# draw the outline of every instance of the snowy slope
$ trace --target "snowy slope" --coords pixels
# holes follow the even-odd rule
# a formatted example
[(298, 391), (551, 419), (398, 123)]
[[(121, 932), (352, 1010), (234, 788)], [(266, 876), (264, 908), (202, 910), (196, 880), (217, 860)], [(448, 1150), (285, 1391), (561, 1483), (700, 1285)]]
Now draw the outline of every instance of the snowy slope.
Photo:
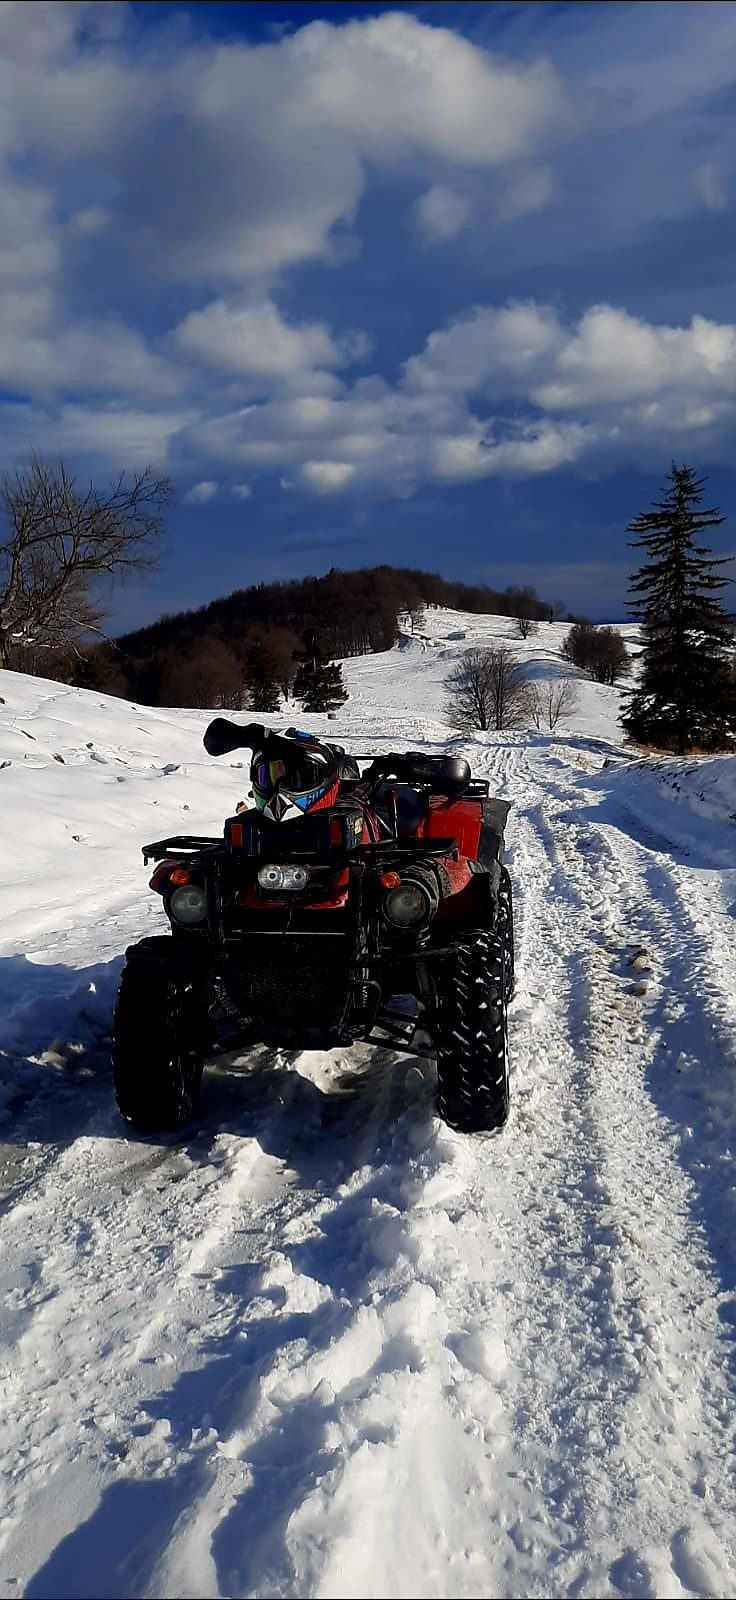
[[(285, 1056), (261, 1049), (208, 1070), (199, 1121), (179, 1139), (129, 1140), (111, 1104), (107, 1051), (110, 1008), (124, 944), (164, 922), (140, 862), (139, 844), (173, 830), (215, 831), (247, 787), (247, 771), (203, 754), (203, 714), (145, 709), (16, 675), (0, 673), (0, 1177), (5, 1202), (0, 1248), (0, 1596), (721, 1596), (735, 1593), (733, 1415), (736, 1237), (734, 1070), (736, 1050), (736, 761), (637, 762), (621, 747), (615, 719), (618, 692), (585, 685), (577, 709), (557, 734), (482, 735), (460, 747), (511, 803), (509, 860), (517, 895), (519, 974), (511, 1022), (513, 1116), (502, 1135), (463, 1139), (435, 1119), (431, 1065), (376, 1049)], [(442, 680), (457, 651), (510, 629), (507, 621), (430, 611), (423, 640), (345, 665), (351, 697), (335, 721), (310, 719), (352, 748), (446, 747)], [(521, 645), (532, 671), (557, 675), (560, 626)]]

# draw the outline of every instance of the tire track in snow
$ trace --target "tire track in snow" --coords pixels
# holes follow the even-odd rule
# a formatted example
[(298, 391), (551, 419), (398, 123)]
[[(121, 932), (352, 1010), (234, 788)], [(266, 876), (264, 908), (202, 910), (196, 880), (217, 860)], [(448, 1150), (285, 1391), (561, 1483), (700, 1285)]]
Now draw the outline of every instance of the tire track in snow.
[(526, 987), (531, 999), (526, 1037), (512, 1028), (518, 1051), (527, 1055), (528, 1086), (516, 1083), (517, 1124), (528, 1127), (530, 1172), (526, 1171), (525, 1153), (517, 1148), (515, 1180), (522, 1210), (520, 1278), (514, 1293), (520, 1372), (512, 1437), (522, 1453), (512, 1468), (522, 1477), (527, 1507), (513, 1527), (514, 1560), (509, 1562), (509, 1594), (520, 1594), (519, 1579), (525, 1580), (529, 1594), (604, 1593), (606, 1563), (601, 1561), (600, 1515), (610, 1499), (609, 1452), (618, 1440), (621, 1414), (633, 1380), (623, 1353), (626, 1340), (613, 1290), (618, 1234), (601, 1174), (601, 1145), (591, 1115), (585, 1062), (579, 1054), (580, 1002), (575, 976), (585, 938), (580, 897), (561, 869), (556, 838), (540, 802), (530, 805), (531, 773), (523, 777), (527, 809), (517, 823), (516, 877), (527, 905)]
[[(640, 1378), (625, 1410), (620, 1449), (611, 1453), (617, 1469), (617, 1502), (611, 1509), (609, 1531), (631, 1541), (623, 1556), (612, 1562), (608, 1581), (634, 1585), (634, 1592), (721, 1594), (733, 1583), (733, 1477), (727, 1473), (712, 1482), (703, 1464), (707, 1459), (728, 1463), (730, 1448), (729, 1352), (724, 1346), (719, 1318), (719, 1286), (690, 1186), (679, 1162), (677, 1132), (651, 1100), (647, 1080), (658, 1037), (642, 1027), (631, 1000), (621, 998), (623, 949), (634, 929), (664, 972), (677, 951), (679, 993), (693, 955), (691, 923), (671, 913), (672, 885), (667, 873), (652, 896), (650, 853), (607, 827), (605, 834), (568, 822), (561, 837), (576, 885), (587, 878), (591, 902), (603, 908), (592, 920), (590, 951), (582, 969), (588, 1018), (580, 1039), (588, 1060), (592, 1111), (604, 1152), (602, 1169), (619, 1227), (616, 1291), (628, 1325), (628, 1356), (640, 1366)], [(658, 1470), (657, 1495), (641, 1495), (655, 1450)], [(690, 1464), (689, 1480), (682, 1482), (683, 1455)]]

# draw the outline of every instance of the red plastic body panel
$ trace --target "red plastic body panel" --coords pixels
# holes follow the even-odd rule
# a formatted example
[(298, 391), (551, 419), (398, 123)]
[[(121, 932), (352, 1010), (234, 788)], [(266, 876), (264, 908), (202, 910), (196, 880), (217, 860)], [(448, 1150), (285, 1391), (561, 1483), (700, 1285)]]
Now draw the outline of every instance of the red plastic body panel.
[(151, 878), (149, 887), (156, 892), (162, 895), (164, 894), (169, 877), (174, 868), (184, 864), (180, 860), (172, 859), (166, 859), (157, 865)]
[(428, 838), (457, 838), (460, 856), (477, 860), (480, 844), (482, 817), (482, 802), (477, 800), (462, 800), (450, 801), (436, 796), (430, 798), (428, 817), (418, 831), (420, 836)]

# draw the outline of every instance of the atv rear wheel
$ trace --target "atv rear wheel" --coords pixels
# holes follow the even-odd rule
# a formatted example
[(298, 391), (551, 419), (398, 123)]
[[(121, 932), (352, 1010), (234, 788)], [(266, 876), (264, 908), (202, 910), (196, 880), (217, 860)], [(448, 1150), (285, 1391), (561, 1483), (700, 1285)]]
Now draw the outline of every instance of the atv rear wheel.
[(203, 997), (201, 980), (196, 970), (158, 957), (151, 959), (139, 956), (129, 958), (121, 976), (114, 1016), (112, 1061), (115, 1099), (123, 1119), (142, 1131), (152, 1132), (180, 1126), (192, 1116), (198, 1101), (204, 1065)]
[(479, 931), (462, 941), (440, 980), (437, 1031), (438, 1109), (444, 1121), (461, 1132), (485, 1131), (503, 1127), (509, 1112), (509, 1085), (507, 1031), (507, 959), (502, 936)]

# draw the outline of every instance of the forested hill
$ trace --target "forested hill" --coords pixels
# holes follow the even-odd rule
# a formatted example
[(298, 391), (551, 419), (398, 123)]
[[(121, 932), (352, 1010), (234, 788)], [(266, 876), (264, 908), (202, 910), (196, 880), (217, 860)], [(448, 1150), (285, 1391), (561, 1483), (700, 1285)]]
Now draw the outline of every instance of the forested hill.
[(116, 639), (115, 670), (125, 676), (125, 693), (150, 703), (193, 704), (191, 690), (213, 674), (220, 680), (230, 670), (235, 675), (233, 655), (241, 661), (253, 640), (267, 634), (269, 645), (277, 656), (290, 654), (308, 628), (318, 631), (329, 656), (345, 658), (388, 648), (395, 642), (399, 614), (432, 604), (483, 614), (522, 615), (538, 618), (565, 615), (564, 602), (542, 600), (532, 587), (509, 587), (504, 591), (450, 581), (437, 574), (386, 566), (347, 571), (331, 569), (326, 575), (243, 588), (195, 610), (164, 616), (157, 622)]
[(397, 614), (427, 603), (483, 614), (524, 615), (543, 619), (555, 608), (557, 616), (565, 611), (564, 603), (541, 600), (533, 587), (508, 587), (503, 593), (486, 586), (473, 586), (445, 579), (438, 574), (385, 565), (348, 571), (333, 568), (324, 576), (258, 585), (235, 591), (194, 610), (166, 615), (151, 625), (118, 637), (117, 644), (129, 654), (214, 635), (234, 641), (255, 624), (289, 628), (299, 635), (307, 628), (318, 629), (331, 655), (346, 657), (389, 647), (394, 641)]

